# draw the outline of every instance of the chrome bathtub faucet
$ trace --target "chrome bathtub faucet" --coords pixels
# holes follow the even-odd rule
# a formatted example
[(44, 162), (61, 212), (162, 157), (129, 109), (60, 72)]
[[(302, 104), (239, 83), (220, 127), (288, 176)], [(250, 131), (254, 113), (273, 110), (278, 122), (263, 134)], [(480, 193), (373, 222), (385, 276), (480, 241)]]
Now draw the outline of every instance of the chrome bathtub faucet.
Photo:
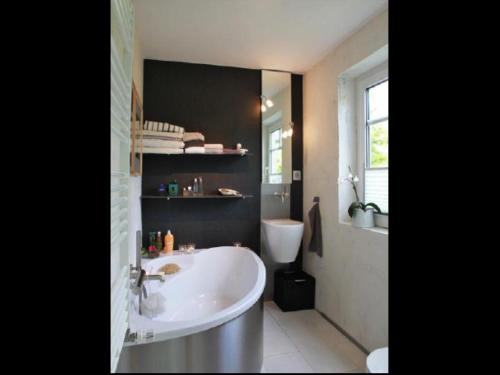
[(142, 310), (141, 306), (142, 302), (142, 297), (147, 298), (147, 291), (144, 282), (147, 280), (157, 280), (163, 282), (165, 281), (164, 276), (160, 274), (146, 274), (146, 271), (142, 268), (141, 261), (141, 246), (142, 238), (141, 231), (136, 231), (136, 266), (130, 265), (130, 275), (131, 285), (130, 285), (132, 293), (139, 296), (139, 315), (142, 315)]

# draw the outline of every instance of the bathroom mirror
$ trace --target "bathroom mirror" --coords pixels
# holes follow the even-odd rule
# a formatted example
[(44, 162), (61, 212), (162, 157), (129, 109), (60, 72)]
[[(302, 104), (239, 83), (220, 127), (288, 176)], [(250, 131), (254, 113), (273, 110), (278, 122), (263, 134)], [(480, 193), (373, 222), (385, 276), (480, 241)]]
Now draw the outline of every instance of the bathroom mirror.
[(268, 71), (262, 70), (262, 95), (261, 100), (262, 122), (262, 182), (269, 184), (288, 184), (292, 182), (292, 173), (291, 169), (292, 161), (291, 152), (292, 148), (293, 126), (291, 119), (291, 74), (284, 72)]

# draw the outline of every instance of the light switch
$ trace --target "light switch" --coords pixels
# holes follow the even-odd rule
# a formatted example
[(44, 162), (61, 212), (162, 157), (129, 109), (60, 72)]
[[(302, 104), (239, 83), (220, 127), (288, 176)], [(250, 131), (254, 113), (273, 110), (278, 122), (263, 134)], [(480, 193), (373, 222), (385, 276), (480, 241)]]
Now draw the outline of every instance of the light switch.
[(301, 179), (301, 171), (299, 170), (293, 170), (293, 181), (300, 181)]

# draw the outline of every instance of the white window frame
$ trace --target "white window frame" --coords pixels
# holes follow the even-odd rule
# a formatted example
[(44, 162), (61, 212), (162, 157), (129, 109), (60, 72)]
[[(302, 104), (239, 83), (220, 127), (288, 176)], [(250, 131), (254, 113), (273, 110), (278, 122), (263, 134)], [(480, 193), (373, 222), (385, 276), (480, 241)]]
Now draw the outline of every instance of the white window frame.
[[(271, 176), (281, 176), (281, 182), (278, 183), (283, 183), (283, 169), (281, 174), (273, 174), (272, 171), (272, 158), (271, 156), (273, 151), (281, 150), (282, 156), (282, 163), (283, 161), (283, 144), (282, 133), (283, 135), (282, 126), (279, 124), (275, 125), (270, 125), (268, 131), (268, 169), (269, 167), (268, 174), (268, 180), (270, 183)], [(277, 132), (275, 131), (279, 131), (280, 147), (272, 148), (271, 139), (272, 133)]]
[[(366, 164), (368, 156), (367, 152), (369, 145), (368, 146), (367, 127), (367, 99), (366, 90), (388, 79), (388, 63), (385, 62), (358, 77), (356, 87), (357, 125), (358, 123), (357, 132), (358, 145), (357, 160), (357, 171), (354, 171), (358, 176), (360, 180), (358, 184), (358, 191), (360, 196), (363, 201), (365, 200), (365, 173), (367, 165)], [(387, 219), (383, 218), (378, 221), (386, 221), (387, 223), (379, 224), (388, 228), (388, 217), (388, 213), (382, 213)], [(388, 168), (371, 168), (374, 169), (389, 169)]]

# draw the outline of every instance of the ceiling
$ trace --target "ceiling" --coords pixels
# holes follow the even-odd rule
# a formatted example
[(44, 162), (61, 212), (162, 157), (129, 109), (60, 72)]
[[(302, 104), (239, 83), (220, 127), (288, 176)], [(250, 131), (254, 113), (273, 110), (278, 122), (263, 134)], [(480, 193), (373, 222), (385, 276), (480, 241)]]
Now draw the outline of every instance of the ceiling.
[(387, 8), (387, 0), (141, 0), (135, 2), (137, 28), (144, 58), (172, 61), (178, 61), (259, 69), (269, 69), (303, 73), (319, 61), (331, 50), (373, 18)]

